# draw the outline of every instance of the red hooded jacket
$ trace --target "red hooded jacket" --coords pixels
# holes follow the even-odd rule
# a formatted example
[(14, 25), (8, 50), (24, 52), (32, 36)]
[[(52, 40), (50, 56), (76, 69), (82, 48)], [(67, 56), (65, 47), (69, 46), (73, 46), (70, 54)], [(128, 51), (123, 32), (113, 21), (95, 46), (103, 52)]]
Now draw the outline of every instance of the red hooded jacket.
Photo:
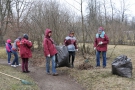
[[(107, 51), (107, 45), (109, 42), (109, 41), (108, 37), (105, 33), (104, 38), (95, 38), (94, 45), (95, 48), (96, 46), (96, 50), (101, 51)], [(102, 41), (104, 43), (102, 45), (98, 45), (100, 41), (101, 42)]]
[(45, 37), (43, 42), (44, 54), (46, 56), (50, 54), (50, 56), (52, 56), (56, 54), (57, 52), (57, 50), (56, 49), (53, 41), (48, 34), (53, 31), (49, 30), (51, 29), (46, 29), (45, 32)]
[(28, 58), (32, 57), (32, 53), (30, 48), (32, 47), (32, 43), (26, 39), (24, 38), (23, 38), (20, 43), (20, 54), (21, 58)]

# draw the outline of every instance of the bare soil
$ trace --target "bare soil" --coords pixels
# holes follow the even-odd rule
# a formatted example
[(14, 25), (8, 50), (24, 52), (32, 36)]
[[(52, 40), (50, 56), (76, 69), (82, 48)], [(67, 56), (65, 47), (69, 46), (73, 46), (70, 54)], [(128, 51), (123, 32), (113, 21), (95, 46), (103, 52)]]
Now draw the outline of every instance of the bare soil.
[[(60, 74), (57, 76), (47, 75), (45, 71), (45, 67), (34, 67), (31, 65), (30, 64), (29, 69), (31, 72), (26, 74), (30, 75), (32, 78), (33, 78), (38, 86), (39, 86), (40, 90), (85, 90), (85, 89), (81, 87), (81, 85), (77, 83), (74, 79), (69, 76), (67, 72), (66, 74), (66, 71), (57, 70), (57, 72)], [(0, 64), (7, 65), (7, 61), (5, 60), (1, 60), (0, 58)], [(18, 71), (21, 71), (21, 67), (19, 66), (20, 67), (16, 67)], [(14, 67), (12, 67), (9, 65), (12, 69)], [(66, 70), (65, 68), (64, 70)]]

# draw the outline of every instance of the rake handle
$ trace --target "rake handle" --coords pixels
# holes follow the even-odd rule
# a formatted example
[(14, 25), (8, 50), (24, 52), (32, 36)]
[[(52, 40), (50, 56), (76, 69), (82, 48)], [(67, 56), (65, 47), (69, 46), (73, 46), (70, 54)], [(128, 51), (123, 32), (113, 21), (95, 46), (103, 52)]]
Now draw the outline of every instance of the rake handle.
[(13, 78), (21, 81), (21, 79), (16, 77), (12, 76), (11, 75), (0, 72), (2, 74)]

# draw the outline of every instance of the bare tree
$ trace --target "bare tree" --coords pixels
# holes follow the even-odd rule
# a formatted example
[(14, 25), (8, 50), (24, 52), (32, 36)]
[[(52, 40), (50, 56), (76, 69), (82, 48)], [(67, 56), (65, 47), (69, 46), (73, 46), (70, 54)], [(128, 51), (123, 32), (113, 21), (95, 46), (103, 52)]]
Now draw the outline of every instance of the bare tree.
[(10, 17), (12, 14), (11, 1), (12, 0), (0, 0), (0, 45), (4, 44), (3, 43), (3, 38), (6, 33), (8, 27), (7, 26), (10, 22)]
[[(25, 15), (27, 10), (29, 11), (29, 9), (30, 9), (33, 2), (31, 2), (24, 0), (13, 0), (13, 2), (12, 3), (15, 10), (14, 11), (14, 26), (15, 30), (13, 31), (17, 32), (15, 34), (19, 36), (21, 31), (20, 28), (21, 27), (20, 24), (22, 20), (23, 14)], [(27, 14), (28, 14), (28, 13), (27, 12)]]

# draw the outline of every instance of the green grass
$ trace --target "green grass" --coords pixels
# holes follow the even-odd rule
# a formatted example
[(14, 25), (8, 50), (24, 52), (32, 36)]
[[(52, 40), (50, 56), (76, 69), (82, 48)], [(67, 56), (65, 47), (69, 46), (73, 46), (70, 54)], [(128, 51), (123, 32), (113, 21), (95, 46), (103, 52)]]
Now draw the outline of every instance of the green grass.
[[(7, 74), (11, 75), (15, 77), (17, 77), (21, 79), (26, 80), (33, 83), (33, 85), (25, 85), (20, 81), (10, 77), (6, 76), (2, 74), (0, 74), (0, 90), (39, 90), (38, 86), (37, 86), (32, 78), (25, 74), (19, 71), (18, 71), (14, 68), (12, 68), (6, 65), (0, 65), (0, 71)], [(6, 47), (0, 47), (0, 59), (3, 60), (1, 59), (5, 60), (7, 58), (7, 54), (5, 48)], [(14, 58), (13, 54), (11, 59), (11, 61), (13, 57)]]
[(34, 85), (25, 85), (22, 83), (21, 82), (21, 81), (15, 79), (2, 74), (0, 74), (0, 90), (39, 90), (38, 86), (36, 85), (32, 78), (25, 74), (16, 70), (15, 68), (12, 68), (8, 66), (2, 65), (0, 65), (0, 71), (7, 74), (11, 75), (15, 77), (17, 77), (21, 79), (26, 80), (32, 83)]

